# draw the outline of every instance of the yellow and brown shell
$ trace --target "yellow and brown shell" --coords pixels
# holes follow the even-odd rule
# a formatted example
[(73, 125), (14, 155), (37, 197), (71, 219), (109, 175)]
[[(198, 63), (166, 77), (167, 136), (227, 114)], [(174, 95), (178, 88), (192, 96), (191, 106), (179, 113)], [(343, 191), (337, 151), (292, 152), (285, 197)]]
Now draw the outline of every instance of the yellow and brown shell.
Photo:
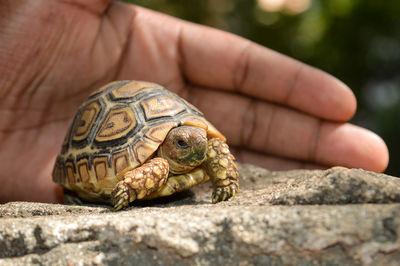
[(225, 139), (223, 135), (212, 126), (198, 109), (175, 94), (156, 84), (147, 82), (135, 81), (118, 81), (106, 85), (91, 95), (84, 104), (80, 107), (64, 140), (61, 152), (57, 157), (53, 172), (53, 181), (68, 189), (75, 191), (83, 198), (91, 199), (98, 198), (107, 199), (117, 182), (120, 181), (126, 171), (136, 168), (152, 157), (171, 129), (181, 125), (197, 126), (206, 129), (209, 137), (215, 137)]

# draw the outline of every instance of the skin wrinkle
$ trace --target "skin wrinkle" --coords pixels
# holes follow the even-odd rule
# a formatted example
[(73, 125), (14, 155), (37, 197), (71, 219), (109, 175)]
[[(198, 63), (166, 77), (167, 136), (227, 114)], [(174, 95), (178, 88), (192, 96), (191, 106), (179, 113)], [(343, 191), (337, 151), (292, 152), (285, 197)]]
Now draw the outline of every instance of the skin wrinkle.
[[(1, 132), (10, 134), (10, 133), (18, 131), (28, 130), (55, 122), (71, 119), (71, 117), (53, 119), (49, 119), (50, 115), (51, 114), (59, 112), (56, 103), (66, 101), (64, 96), (61, 98), (48, 96), (46, 102), (34, 103), (36, 96), (38, 95), (39, 89), (44, 87), (43, 82), (47, 80), (54, 66), (60, 57), (62, 49), (66, 44), (67, 39), (63, 31), (54, 32), (58, 35), (54, 37), (54, 33), (49, 33), (52, 40), (57, 40), (51, 49), (53, 50), (48, 60), (42, 60), (47, 63), (42, 67), (41, 66), (40, 71), (32, 76), (32, 78), (25, 83), (30, 85), (26, 91), (19, 92), (17, 96), (20, 95), (17, 101), (25, 103), (26, 109), (32, 112), (35, 106), (46, 107), (46, 109), (40, 109), (41, 114), (38, 118), (36, 123), (28, 126), (15, 128), (14, 120), (11, 120), (6, 124)], [(41, 47), (36, 46), (36, 49), (20, 66), (28, 66), (30, 61), (36, 58), (35, 54), (40, 54)], [(45, 18), (41, 18), (41, 23), (50, 23), (47, 17), (54, 15), (52, 13)], [(15, 105), (7, 108), (9, 112), (15, 109)], [(86, 94), (85, 91), (81, 91), (76, 95)], [(23, 95), (24, 100), (20, 100)], [(21, 119), (26, 116), (21, 115)], [(50, 109), (54, 109), (53, 113)]]
[[(179, 95), (189, 101), (189, 94), (190, 96), (189, 90), (185, 90), (185, 87), (189, 87), (188, 85), (188, 81), (184, 71), (185, 57), (182, 46), (183, 40), (183, 24), (179, 24), (175, 27), (177, 27), (176, 32), (176, 36), (175, 40), (176, 44), (176, 50), (175, 55), (176, 53), (176, 60), (179, 74), (180, 73), (181, 73), (181, 77), (179, 78), (181, 82), (179, 87), (174, 86), (174, 91)], [(167, 82), (166, 87), (170, 87), (170, 83), (176, 83), (174, 82)]]
[(292, 81), (289, 86), (287, 90), (287, 94), (285, 98), (280, 102), (285, 105), (292, 106), (289, 104), (292, 97), (294, 95), (294, 91), (297, 84), (300, 73), (304, 70), (305, 66), (301, 64), (297, 68), (294, 76), (293, 77)]
[(45, 105), (43, 110), (42, 115), (40, 115), (37, 123), (39, 124), (37, 125), (44, 125), (52, 123), (51, 115), (49, 114), (55, 114), (60, 113), (60, 112), (57, 107), (58, 106), (53, 103), (53, 98), (55, 97), (47, 97), (41, 104)]
[(129, 53), (130, 48), (134, 29), (134, 27), (131, 27), (136, 16), (136, 12), (132, 11), (132, 15), (129, 20), (128, 26), (128, 30), (127, 32), (125, 41), (122, 47), (122, 50), (118, 60), (116, 64), (114, 78), (111, 80), (118, 80), (118, 77), (124, 64), (124, 61)]
[[(187, 101), (198, 108), (199, 102), (197, 97), (192, 97), (194, 96), (198, 93), (198, 89), (194, 86), (190, 85), (187, 85), (186, 88), (188, 92), (185, 98)], [(201, 111), (203, 110), (198, 109)]]
[[(168, 78), (164, 81), (158, 83), (166, 88), (180, 96), (186, 99), (189, 93), (184, 89), (189, 83), (185, 74), (184, 67), (185, 69), (185, 57), (183, 49), (184, 37), (184, 24), (178, 21), (176, 25), (172, 28), (171, 41), (175, 44), (169, 55), (173, 58), (174, 64), (170, 67), (177, 70), (169, 72), (175, 75), (167, 75)], [(162, 19), (168, 22), (171, 18), (168, 16), (162, 16)]]
[(245, 112), (243, 114), (242, 119), (242, 123), (240, 137), (240, 141), (242, 146), (246, 146), (250, 145), (250, 142), (253, 137), (255, 128), (256, 128), (257, 118), (256, 108), (258, 104), (257, 100), (251, 99), (250, 98), (248, 105)]
[[(42, 103), (38, 108), (30, 107), (28, 106), (23, 108), (14, 105), (9, 107), (5, 109), (0, 108), (0, 112), (4, 113), (4, 112), (8, 113), (25, 112), (29, 111), (30, 116), (31, 115), (36, 112), (40, 114), (45, 114), (45, 120), (38, 119), (38, 122), (33, 125), (26, 126), (22, 127), (15, 127), (15, 123), (10, 123), (14, 126), (2, 126), (3, 129), (0, 128), (0, 132), (8, 133), (17, 132), (21, 130), (28, 130), (50, 124), (53, 122), (58, 122), (67, 121), (73, 118), (71, 115), (67, 116), (64, 115), (65, 112), (59, 112), (60, 109), (65, 110), (64, 108), (60, 108), (60, 103), (61, 103), (68, 107), (72, 106), (74, 110), (79, 106), (78, 102), (82, 101), (83, 97), (79, 95), (83, 94), (86, 96), (89, 89), (85, 90), (78, 93), (73, 93), (72, 97), (66, 96), (64, 100), (53, 97), (49, 97), (46, 101), (50, 103)], [(20, 117), (26, 119), (26, 115), (21, 113)], [(42, 106), (48, 106), (48, 109), (43, 109)], [(78, 101), (74, 98), (77, 98), (81, 101)], [(65, 102), (67, 101), (72, 103), (70, 104)], [(57, 116), (62, 115), (61, 118)], [(19, 118), (15, 120), (20, 120)], [(93, 88), (93, 86), (90, 87)]]
[(21, 131), (26, 131), (31, 130), (36, 128), (46, 126), (55, 123), (64, 122), (69, 120), (72, 119), (70, 116), (67, 117), (49, 121), (43, 122), (39, 125), (34, 125), (21, 128), (13, 129), (0, 129), (0, 133), (9, 134), (15, 133)]
[[(180, 73), (178, 73), (176, 62), (173, 62), (176, 57), (176, 47), (173, 47), (176, 40), (175, 25), (169, 28), (169, 32), (162, 36), (159, 34), (149, 34), (149, 31), (153, 30), (155, 26), (157, 31), (160, 31), (158, 23), (168, 25), (170, 18), (166, 16), (159, 16), (155, 19), (151, 17), (152, 10), (144, 12), (142, 8), (130, 6), (129, 8), (136, 11), (138, 15), (136, 17), (133, 25), (134, 29), (134, 36), (132, 42), (136, 45), (131, 47), (131, 56), (122, 71), (121, 75), (125, 78), (145, 80), (149, 80), (158, 83), (162, 85), (169, 84), (171, 79), (180, 77)], [(146, 56), (145, 60), (139, 61), (139, 60)], [(126, 75), (132, 71), (133, 71), (133, 74)], [(178, 79), (175, 83), (179, 83)]]
[[(17, 85), (20, 80), (18, 75), (14, 75), (14, 79), (11, 80), (10, 88), (9, 93), (17, 98), (21, 99), (25, 96), (30, 96), (30, 94), (21, 89), (19, 90), (13, 89), (16, 88), (24, 88), (29, 87), (29, 84), (32, 84), (36, 77), (37, 73), (26, 75), (31, 77), (30, 78), (26, 80), (23, 84), (19, 86)], [(25, 70), (30, 64), (35, 59), (37, 59), (37, 55), (41, 54), (40, 53), (41, 48), (37, 46), (33, 46), (35, 47), (30, 47), (28, 48), (33, 48), (31, 54), (30, 52), (30, 56), (26, 56), (24, 60), (18, 64), (18, 67), (12, 72), (25, 73), (30, 72)], [(28, 97), (28, 102), (29, 102), (33, 99), (30, 97)], [(26, 90), (29, 91), (29, 89)]]
[[(26, 99), (21, 99), (15, 96), (10, 95), (8, 99), (13, 99), (8, 103), (0, 104), (0, 111), (31, 111), (29, 112), (36, 111), (42, 111), (42, 105), (32, 105), (26, 104)], [(59, 104), (65, 104), (66, 106), (70, 106), (70, 104), (67, 104), (66, 101), (72, 102), (72, 104), (76, 104), (79, 101), (75, 100), (78, 99), (81, 101), (88, 95), (88, 91), (76, 91), (78, 92), (72, 91), (72, 94), (67, 94), (70, 91), (68, 90), (66, 94), (60, 95), (59, 93), (56, 93), (50, 97), (53, 104), (59, 109)], [(93, 88), (93, 86), (89, 86), (89, 88)]]
[[(95, 89), (97, 88), (92, 86), (96, 84), (94, 82), (93, 85), (89, 85), (87, 90), (77, 91), (78, 92), (72, 91), (74, 93), (69, 94), (65, 94), (61, 96), (63, 97), (55, 97), (53, 98), (53, 102), (55, 105), (56, 106), (61, 103), (65, 103), (67, 101), (71, 101), (73, 105), (77, 103), (76, 99), (82, 100), (83, 99), (88, 96), (91, 92), (91, 90)], [(68, 89), (67, 92), (69, 92)]]
[[(7, 78), (5, 83), (9, 86), (1, 86), (4, 93), (0, 95), (0, 103), (2, 103), (2, 100), (7, 100), (8, 96), (16, 92), (15, 88), (17, 88), (16, 84), (21, 80), (17, 73), (25, 73), (24, 68), (27, 64), (26, 61), (30, 61), (28, 55), (23, 61), (16, 64), (13, 64), (13, 68), (8, 69), (7, 66), (2, 67), (2, 71), (8, 71), (4, 73)], [(0, 7), (0, 15), (4, 20), (2, 21), (7, 21), (6, 16), (13, 22), (8, 24), (0, 25), (0, 32), (7, 36), (10, 32), (13, 33), (13, 29), (15, 31), (21, 23), (20, 19), (16, 19), (14, 20), (10, 17), (14, 17), (18, 18), (18, 12), (12, 12), (12, 5), (18, 4), (17, 1), (8, 1), (1, 4)], [(13, 50), (8, 50), (7, 53), (13, 54)], [(24, 2), (20, 1), (20, 5), (23, 6)], [(21, 92), (20, 94), (17, 90), (17, 96), (20, 96)], [(21, 10), (17, 6), (16, 10)], [(22, 43), (17, 43), (15, 44), (19, 45)], [(15, 65), (19, 66), (15, 69)], [(19, 56), (17, 60), (18, 63)], [(23, 11), (20, 12), (23, 13)]]
[(88, 8), (92, 5), (85, 4), (81, 4), (76, 2), (72, 2), (68, 0), (59, 0), (60, 3), (63, 3), (69, 6), (72, 6), (81, 10), (83, 10), (87, 11), (91, 14), (101, 19), (103, 15), (107, 10), (111, 4), (112, 0), (103, 0), (104, 4), (104, 6), (103, 10), (96, 10)]
[[(50, 49), (53, 51), (47, 59), (38, 61), (47, 62), (41, 67), (39, 72), (32, 76), (32, 80), (26, 84), (28, 84), (26, 91), (23, 93), (25, 94), (33, 99), (37, 92), (43, 84), (43, 83), (48, 77), (54, 68), (54, 66), (58, 60), (61, 56), (63, 48), (66, 46), (67, 37), (64, 33), (65, 25), (68, 24), (67, 19), (60, 15), (63, 19), (59, 19), (58, 21), (61, 21), (60, 25), (63, 30), (57, 31), (48, 32), (46, 37), (51, 40), (57, 40), (52, 44), (51, 42), (49, 47), (38, 47), (36, 52), (40, 54), (42, 49)], [(53, 22), (53, 16), (56, 14), (50, 13), (46, 17), (40, 18), (40, 23), (44, 25), (48, 24)], [(36, 56), (32, 56), (32, 58), (36, 58)]]
[[(24, 84), (21, 85), (23, 86), (17, 86), (19, 80), (18, 75), (15, 75), (14, 81), (11, 81), (12, 86), (10, 89), (10, 94), (14, 96), (12, 92), (15, 92), (15, 97), (19, 99), (23, 98), (25, 96), (30, 96), (30, 94), (28, 93), (21, 89), (19, 90), (12, 89), (14, 88), (18, 88), (18, 87), (22, 88), (29, 87), (29, 84), (32, 84), (35, 79), (36, 75), (36, 73), (30, 75), (30, 79), (27, 79)], [(21, 73), (26, 73), (25, 69), (29, 66), (32, 61), (33, 61), (32, 58), (37, 58), (36, 54), (40, 54), (40, 48), (38, 47), (34, 47), (35, 50), (33, 51), (31, 56), (27, 56), (23, 62), (21, 62), (19, 68), (16, 70)], [(33, 99), (30, 97), (28, 97), (28, 105), (29, 107), (29, 102)], [(30, 90), (28, 89), (27, 88), (27, 92)]]
[(315, 161), (317, 161), (317, 153), (320, 135), (322, 124), (322, 120), (320, 119), (318, 119), (318, 123), (316, 128), (315, 128), (313, 136), (311, 145), (309, 145), (309, 151), (308, 160)]
[[(188, 27), (187, 21), (183, 22), (185, 23), (179, 22), (177, 38), (177, 48), (179, 57), (177, 58), (179, 59), (178, 64), (179, 62), (178, 67), (183, 84), (183, 86), (187, 86), (189, 88), (186, 93), (183, 93), (185, 99), (189, 101), (189, 92), (196, 87), (208, 89), (213, 90), (215, 90), (215, 88), (205, 86), (195, 81), (190, 79), (190, 75), (188, 75), (187, 71), (189, 71), (187, 66), (191, 66), (187, 62), (187, 56), (186, 56), (184, 47), (187, 46), (191, 46), (189, 45), (185, 45), (185, 27), (189, 28), (195, 26), (197, 31), (199, 26), (199, 25), (194, 24), (194, 26), (191, 22)], [(178, 95), (182, 95), (180, 94), (178, 93)]]
[(233, 77), (233, 85), (234, 91), (238, 91), (236, 92), (241, 93), (246, 89), (244, 89), (244, 85), (248, 79), (250, 61), (249, 63), (250, 57), (250, 49), (253, 45), (250, 41), (246, 41), (238, 58), (234, 68), (235, 68)]
[[(16, 129), (28, 129), (47, 124), (51, 122), (50, 115), (50, 111), (54, 106), (53, 101), (55, 97), (44, 97), (48, 100), (38, 102), (34, 99), (41, 98), (40, 94), (42, 94), (43, 90), (39, 91), (43, 86), (44, 82), (49, 79), (48, 77), (52, 71), (56, 63), (61, 56), (62, 49), (65, 45), (66, 40), (66, 36), (61, 31), (56, 34), (55, 38), (52, 32), (51, 36), (50, 34), (52, 40), (57, 40), (52, 46), (53, 53), (52, 53), (48, 60), (44, 60), (46, 63), (40, 70), (39, 72), (32, 76), (32, 78), (26, 82), (28, 85), (26, 91), (22, 91), (17, 95), (21, 95), (20, 96), (19, 102), (24, 102), (26, 105), (26, 107), (31, 109), (31, 106), (43, 106), (46, 108), (41, 110), (41, 115), (38, 116), (37, 122), (33, 125), (17, 128)], [(14, 120), (10, 120), (8, 124), (4, 127), (10, 129), (14, 128), (15, 131), (15, 123)], [(35, 53), (39, 53), (40, 55), (40, 50), (45, 48), (36, 47), (36, 52), (31, 55), (31, 57), (27, 59), (35, 58)], [(44, 18), (42, 23), (49, 23), (47, 18)], [(6, 130), (10, 132), (13, 130)], [(29, 65), (28, 63), (23, 65)], [(22, 116), (22, 120), (23, 118), (26, 116)], [(20, 98), (24, 98), (23, 100)]]
[(48, 77), (51, 72), (54, 68), (53, 68), (56, 63), (61, 56), (60, 53), (61, 47), (64, 47), (64, 43), (66, 38), (65, 35), (60, 32), (61, 37), (56, 39), (60, 40), (57, 42), (49, 59), (39, 73), (33, 77), (33, 79), (26, 91), (27, 92), (27, 96), (33, 100), (34, 97), (42, 86), (43, 86), (44, 81), (49, 78)]
[(183, 44), (183, 26), (182, 24), (178, 24), (177, 26), (176, 35), (176, 51), (178, 68), (180, 73), (182, 73), (182, 78), (184, 82), (184, 84), (186, 84), (187, 78), (184, 71), (185, 67), (184, 66), (186, 61), (184, 52), (182, 44)]
[(176, 34), (176, 46), (177, 64), (179, 72), (181, 75), (180, 79), (181, 81), (181, 85), (180, 87), (175, 89), (175, 92), (180, 96), (187, 100), (189, 102), (193, 104), (194, 99), (192, 98), (193, 93), (191, 93), (194, 88), (194, 84), (193, 87), (189, 81), (189, 80), (185, 71), (186, 67), (185, 68), (186, 62), (186, 56), (183, 48), (184, 46), (184, 24), (180, 23), (175, 27), (177, 27)]
[[(0, 129), (1, 132), (9, 133), (18, 131), (23, 130), (27, 130), (39, 127), (50, 124), (53, 122), (59, 122), (68, 120), (72, 118), (72, 116), (63, 116), (60, 118), (56, 116), (65, 114), (59, 111), (61, 107), (57, 103), (65, 103), (66, 100), (62, 101), (61, 98), (58, 102), (56, 97), (48, 97), (43, 101), (39, 104), (31, 104), (31, 106), (38, 106), (38, 109), (30, 107), (29, 105), (21, 109), (20, 106), (10, 106), (9, 108), (1, 110), (3, 112), (14, 113), (16, 116), (16, 112), (20, 112), (20, 118), (15, 119), (11, 120), (3, 126), (0, 125), (3, 129)], [(34, 112), (38, 113), (37, 118), (33, 124), (26, 126), (20, 126), (14, 121), (23, 121), (23, 119), (27, 119), (27, 115), (22, 112), (28, 112), (29, 115), (33, 115)], [(64, 104), (68, 107), (73, 106), (75, 110), (79, 106), (75, 103), (78, 101), (68, 98), (64, 98), (68, 101), (72, 100), (72, 104)], [(19, 124), (26, 124), (25, 122)], [(28, 122), (31, 123), (32, 119)], [(79, 97), (80, 100), (83, 97)]]
[(267, 124), (267, 127), (265, 131), (265, 135), (264, 140), (262, 144), (262, 146), (264, 146), (268, 147), (268, 145), (270, 141), (271, 134), (271, 130), (274, 120), (274, 119), (276, 116), (276, 110), (277, 106), (275, 105), (271, 105), (271, 111), (268, 115), (269, 117), (268, 121), (269, 120), (266, 124)]
[(189, 81), (186, 71), (187, 71), (186, 63), (187, 61), (184, 49), (184, 26), (180, 23), (177, 27), (176, 46), (177, 52), (178, 58), (177, 56), (178, 64), (178, 68), (181, 74), (182, 79), (183, 83), (183, 86), (191, 84)]
[(101, 44), (100, 37), (102, 36), (101, 32), (102, 33), (103, 26), (101, 25), (105, 22), (104, 21), (103, 19), (100, 19), (100, 22), (97, 24), (98, 26), (96, 30), (96, 35), (92, 44), (90, 47), (90, 57), (93, 57), (93, 55), (95, 52), (95, 46), (100, 42)]
[[(132, 43), (134, 27), (133, 27), (136, 14), (136, 10), (133, 8), (129, 9), (131, 10), (129, 20), (126, 24), (127, 24), (127, 30), (122, 34), (118, 33), (118, 28), (115, 23), (110, 14), (113, 7), (117, 9), (116, 5), (123, 5), (125, 3), (114, 2), (106, 7), (99, 17), (98, 29), (95, 37), (92, 43), (91, 49), (89, 49), (90, 53), (90, 59), (96, 56), (92, 53), (96, 52), (95, 46), (104, 44), (100, 37), (102, 36), (104, 28), (103, 24), (104, 24), (107, 19), (117, 37), (124, 36), (120, 39), (124, 39), (121, 46), (121, 52), (117, 59), (115, 64), (108, 67), (112, 71), (108, 71), (97, 79), (92, 82), (88, 87), (87, 85), (88, 90), (86, 90), (86, 97), (101, 86), (110, 81), (115, 80), (119, 80), (118, 76), (120, 75), (121, 70), (124, 66), (125, 60), (130, 52), (131, 43)], [(108, 75), (106, 74), (111, 73)]]
[[(130, 42), (131, 34), (131, 27), (127, 27), (128, 29), (127, 34), (121, 34), (118, 29), (118, 28), (115, 24), (113, 19), (111, 17), (111, 13), (110, 15), (111, 9), (112, 8), (108, 8), (104, 14), (103, 18), (101, 20), (100, 25), (104, 24), (104, 23), (108, 22), (112, 29), (118, 39), (119, 42), (123, 44), (120, 46), (124, 48), (126, 47), (126, 43), (129, 43)], [(128, 25), (132, 25), (133, 16), (131, 16), (131, 17), (129, 20)], [(125, 38), (123, 37), (124, 35), (125, 37)]]

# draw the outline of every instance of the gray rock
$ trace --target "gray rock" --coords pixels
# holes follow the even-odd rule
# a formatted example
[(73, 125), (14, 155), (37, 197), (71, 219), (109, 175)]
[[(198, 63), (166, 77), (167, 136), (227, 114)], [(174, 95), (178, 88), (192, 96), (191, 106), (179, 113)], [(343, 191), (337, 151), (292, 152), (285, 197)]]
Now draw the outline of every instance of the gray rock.
[(400, 265), (400, 178), (353, 169), (337, 168), (314, 171), (300, 170), (285, 172), (273, 172), (246, 165), (240, 167), (241, 177), (241, 193), (233, 200), (214, 205), (210, 203), (211, 190), (209, 184), (198, 185), (190, 192), (148, 202), (137, 202), (128, 210), (115, 213), (107, 206), (68, 206), (53, 204), (14, 202), (0, 205), (0, 265), (23, 265), (30, 264), (53, 265), (102, 265), (106, 264), (125, 265), (317, 265)]

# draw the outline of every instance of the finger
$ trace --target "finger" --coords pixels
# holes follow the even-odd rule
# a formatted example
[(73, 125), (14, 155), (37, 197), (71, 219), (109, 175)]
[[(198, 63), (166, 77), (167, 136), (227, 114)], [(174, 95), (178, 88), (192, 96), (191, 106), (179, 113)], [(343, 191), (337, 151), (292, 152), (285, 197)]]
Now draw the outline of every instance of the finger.
[[(358, 168), (379, 172), (383, 172), (387, 167), (389, 159), (389, 155), (387, 147), (383, 140), (377, 135), (368, 130), (354, 125), (333, 123), (326, 122), (322, 124), (316, 146), (317, 145), (315, 157), (316, 161), (322, 161), (328, 165), (342, 165), (347, 167)], [(331, 154), (335, 154), (335, 156), (331, 156)]]
[(238, 147), (230, 147), (230, 149), (237, 160), (242, 163), (248, 163), (262, 167), (272, 171), (282, 171), (296, 169), (325, 169), (328, 167), (321, 165), (315, 164), (310, 162), (302, 161), (286, 158), (276, 156), (252, 151)]
[(194, 88), (192, 88), (190, 100), (204, 112), (206, 117), (220, 129), (227, 137), (230, 144), (243, 147), (252, 150), (297, 160), (308, 161), (324, 165), (340, 165), (350, 167), (358, 167), (375, 171), (382, 171), (386, 168), (388, 161), (388, 152), (386, 146), (382, 140), (372, 132), (347, 124), (335, 123), (313, 117), (282, 106), (271, 104), (258, 100), (239, 96), (231, 93)]
[(325, 119), (340, 121), (346, 121), (352, 117), (356, 108), (356, 100), (350, 89), (337, 79), (323, 72), (241, 38), (228, 33), (192, 24), (185, 24), (181, 31), (180, 38), (180, 44), (182, 67), (187, 80), (192, 83), (206, 87), (233, 90), (252, 96), (292, 107)]
[[(124, 69), (130, 73), (135, 69), (135, 77), (149, 77), (153, 80), (161, 80), (163, 84), (170, 84), (168, 80), (157, 75), (157, 73), (165, 73), (164, 69), (171, 69), (173, 74), (175, 70), (174, 66), (164, 64), (172, 58), (178, 62), (179, 69), (184, 75), (185, 80), (189, 83), (206, 87), (237, 91), (252, 96), (289, 106), (322, 118), (340, 121), (348, 120), (355, 113), (356, 103), (353, 93), (343, 83), (323, 72), (231, 34), (205, 27), (181, 21), (146, 9), (135, 7), (134, 9), (137, 13), (136, 22), (141, 21), (137, 25), (143, 25), (149, 27), (146, 33), (146, 39), (153, 40), (146, 45), (154, 48), (153, 51), (163, 50), (164, 60), (154, 60), (153, 69), (160, 68), (164, 71), (146, 71), (147, 67), (143, 67), (144, 61), (136, 62), (135, 58), (131, 58)], [(158, 40), (147, 32), (155, 33), (162, 31), (163, 43), (167, 40), (166, 45), (154, 45)], [(140, 49), (138, 54), (144, 54), (147, 49)], [(180, 90), (173, 87), (168, 87), (175, 91)]]

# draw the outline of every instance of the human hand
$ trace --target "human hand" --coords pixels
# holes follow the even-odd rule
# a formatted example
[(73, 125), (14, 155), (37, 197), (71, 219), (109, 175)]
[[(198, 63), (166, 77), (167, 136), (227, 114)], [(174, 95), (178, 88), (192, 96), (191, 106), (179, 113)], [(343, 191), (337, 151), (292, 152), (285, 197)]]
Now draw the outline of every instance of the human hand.
[(130, 79), (154, 81), (186, 98), (204, 112), (206, 117), (227, 136), (229, 144), (235, 149), (239, 161), (255, 163), (272, 169), (309, 168), (337, 165), (362, 168), (375, 171), (384, 171), (388, 162), (388, 151), (382, 140), (371, 132), (345, 123), (355, 112), (356, 102), (352, 93), (344, 84), (325, 73), (231, 34), (186, 22), (142, 8), (108, 0), (56, 0), (52, 1), (0, 0), (0, 181), (0, 201), (18, 200), (41, 201), (57, 201), (60, 192), (50, 179), (53, 164), (69, 125), (78, 107), (93, 90), (113, 80)]

